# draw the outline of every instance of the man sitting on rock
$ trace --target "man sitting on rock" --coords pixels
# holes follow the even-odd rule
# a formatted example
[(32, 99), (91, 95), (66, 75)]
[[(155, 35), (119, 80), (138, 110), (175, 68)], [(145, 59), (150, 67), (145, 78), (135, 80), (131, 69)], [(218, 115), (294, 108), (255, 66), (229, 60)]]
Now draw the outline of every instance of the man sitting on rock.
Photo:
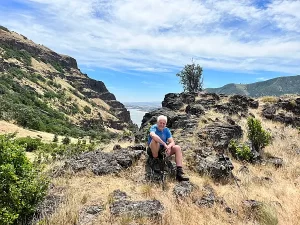
[(175, 143), (172, 137), (170, 130), (166, 127), (167, 121), (167, 117), (163, 115), (160, 115), (157, 119), (157, 124), (153, 125), (150, 129), (150, 134), (148, 140), (148, 145), (151, 150), (152, 155), (154, 159), (154, 163), (153, 167), (154, 171), (160, 171), (159, 164), (158, 160), (159, 162), (158, 156), (160, 151), (165, 151), (168, 156), (175, 154), (175, 158), (177, 169), (176, 175), (176, 179), (179, 181), (187, 181), (190, 179), (186, 177), (184, 177), (182, 167), (182, 153), (181, 148), (179, 145), (175, 145)]

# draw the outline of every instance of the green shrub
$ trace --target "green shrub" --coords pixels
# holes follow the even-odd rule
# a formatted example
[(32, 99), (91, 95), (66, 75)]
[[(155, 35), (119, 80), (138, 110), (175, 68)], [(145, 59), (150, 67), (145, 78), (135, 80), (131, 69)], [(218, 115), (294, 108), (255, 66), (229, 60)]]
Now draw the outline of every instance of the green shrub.
[(67, 135), (62, 141), (63, 144), (66, 145), (70, 144), (71, 141), (69, 137)]
[(27, 152), (31, 152), (38, 149), (38, 147), (42, 145), (43, 144), (40, 139), (36, 138), (27, 137), (24, 137), (16, 139), (16, 143), (20, 145), (21, 146), (25, 147), (25, 149)]
[(25, 220), (33, 214), (37, 205), (44, 197), (46, 193), (48, 185), (48, 181), (39, 171), (27, 158), (24, 150), (16, 141), (12, 140), (12, 136), (5, 136), (1, 135), (0, 138), (0, 211), (0, 224), (26, 224)]
[(237, 141), (233, 140), (231, 140), (228, 147), (230, 152), (232, 153), (234, 157), (240, 160), (244, 160), (249, 161), (252, 159), (252, 156), (250, 147), (246, 144), (244, 143), (241, 145), (238, 144)]
[(265, 147), (271, 143), (271, 134), (263, 129), (260, 121), (254, 118), (250, 117), (249, 117), (247, 121), (248, 129), (248, 137), (249, 139), (252, 143), (252, 147), (258, 152)]
[(84, 108), (84, 111), (88, 114), (92, 113), (91, 112), (91, 108), (90, 107), (86, 105)]
[(59, 62), (51, 62), (51, 64), (58, 72), (63, 73), (64, 73), (64, 71), (62, 65), (61, 66)]
[(58, 142), (58, 135), (55, 134), (53, 140), (53, 142)]
[(3, 43), (5, 44), (0, 44), (0, 47), (4, 49), (5, 51), (4, 55), (3, 53), (3, 58), (5, 59), (14, 58), (22, 62), (27, 66), (30, 66), (31, 64), (31, 54), (25, 50), (23, 49), (20, 50), (15, 47), (17, 46), (13, 46)]
[(44, 93), (44, 97), (47, 98), (52, 99), (57, 97), (57, 94), (55, 92), (51, 91), (47, 91)]

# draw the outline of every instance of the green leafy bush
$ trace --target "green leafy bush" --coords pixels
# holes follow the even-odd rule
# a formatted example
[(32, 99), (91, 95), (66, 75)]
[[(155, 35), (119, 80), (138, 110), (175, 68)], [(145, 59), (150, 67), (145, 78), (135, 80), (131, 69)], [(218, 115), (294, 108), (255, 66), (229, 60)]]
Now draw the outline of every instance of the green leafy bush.
[(53, 140), (53, 142), (58, 142), (58, 135), (55, 134)]
[(36, 138), (27, 137), (24, 137), (16, 139), (16, 143), (20, 145), (21, 146), (25, 147), (25, 149), (27, 152), (31, 152), (38, 149), (38, 147), (42, 145), (43, 144), (40, 139)]
[(236, 143), (238, 142), (234, 140), (231, 140), (228, 147), (230, 152), (231, 152), (234, 157), (240, 160), (244, 160), (249, 161), (252, 159), (252, 156), (250, 147), (246, 144), (245, 143), (240, 145), (240, 144)]
[(41, 174), (39, 169), (34, 166), (26, 157), (24, 149), (17, 142), (12, 139), (12, 136), (5, 136), (1, 135), (0, 138), (0, 211), (0, 224), (10, 225), (11, 224), (26, 224), (25, 220), (33, 214), (37, 205), (45, 196), (48, 186), (48, 180)]
[(67, 135), (62, 141), (63, 144), (66, 145), (70, 144), (71, 140)]
[(22, 62), (27, 66), (30, 66), (31, 64), (31, 54), (25, 50), (23, 49), (20, 50), (15, 47), (17, 46), (9, 45), (1, 42), (0, 47), (4, 49), (5, 53), (4, 51), (3, 58), (5, 59), (14, 58)]
[(91, 108), (90, 107), (86, 105), (84, 108), (84, 111), (88, 114), (92, 113), (91, 112)]
[(247, 121), (248, 129), (248, 137), (249, 139), (252, 143), (253, 148), (258, 152), (265, 147), (271, 143), (271, 134), (263, 129), (260, 121), (254, 118), (250, 117), (249, 117)]

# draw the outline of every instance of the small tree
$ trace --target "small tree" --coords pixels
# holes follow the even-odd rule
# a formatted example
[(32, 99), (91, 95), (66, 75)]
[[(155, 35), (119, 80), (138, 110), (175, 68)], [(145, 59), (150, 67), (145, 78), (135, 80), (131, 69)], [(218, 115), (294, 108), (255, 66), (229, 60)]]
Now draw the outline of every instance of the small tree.
[(59, 135), (55, 134), (53, 140), (53, 142), (58, 142), (58, 136)]
[(248, 137), (249, 139), (252, 143), (252, 147), (258, 152), (271, 143), (271, 134), (263, 129), (260, 121), (254, 118), (250, 117), (249, 117), (247, 121), (248, 129)]
[(70, 144), (71, 141), (69, 137), (67, 135), (62, 141), (63, 144), (66, 145)]
[(185, 65), (181, 72), (177, 73), (176, 76), (180, 77), (180, 82), (183, 86), (184, 92), (195, 92), (202, 91), (203, 82), (202, 73), (202, 67), (198, 64), (196, 65), (193, 61), (192, 64), (189, 64)]

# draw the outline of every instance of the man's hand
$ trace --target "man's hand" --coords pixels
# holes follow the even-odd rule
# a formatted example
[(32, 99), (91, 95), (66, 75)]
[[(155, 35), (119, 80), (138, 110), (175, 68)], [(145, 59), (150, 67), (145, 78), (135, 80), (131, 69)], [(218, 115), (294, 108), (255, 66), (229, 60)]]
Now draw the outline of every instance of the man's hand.
[(171, 147), (170, 147), (167, 145), (165, 149), (165, 151), (168, 157), (169, 156), (170, 156), (171, 151)]

